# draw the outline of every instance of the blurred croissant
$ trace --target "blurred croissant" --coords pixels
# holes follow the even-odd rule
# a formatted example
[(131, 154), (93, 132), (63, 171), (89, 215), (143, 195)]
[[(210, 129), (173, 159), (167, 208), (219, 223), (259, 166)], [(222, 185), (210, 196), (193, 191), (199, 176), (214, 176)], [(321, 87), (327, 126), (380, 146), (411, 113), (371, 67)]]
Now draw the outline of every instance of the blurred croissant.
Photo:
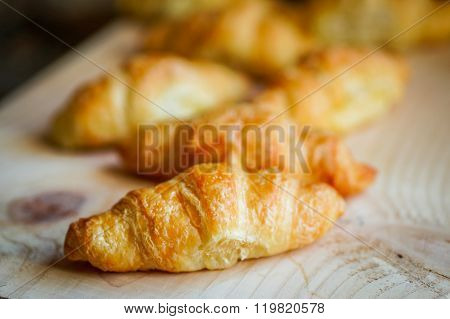
[(141, 127), (138, 134), (123, 143), (121, 150), (122, 157), (129, 170), (135, 173), (164, 179), (172, 177), (197, 163), (228, 162), (237, 159), (246, 171), (254, 172), (263, 169), (276, 168), (285, 172), (298, 174), (305, 173), (314, 180), (329, 183), (345, 196), (357, 194), (369, 186), (375, 177), (375, 170), (369, 166), (356, 161), (340, 138), (334, 135), (314, 130), (310, 131), (292, 120), (288, 113), (283, 113), (287, 105), (283, 91), (267, 91), (252, 102), (215, 109), (187, 122), (162, 122), (156, 125)]
[(168, 22), (157, 25), (150, 28), (145, 44), (146, 48), (150, 50), (165, 50), (191, 56), (197, 56), (220, 61), (243, 69), (257, 75), (270, 75), (274, 72), (294, 64), (300, 55), (310, 49), (310, 42), (297, 26), (287, 17), (275, 2), (260, 0), (241, 0), (234, 2), (222, 10), (201, 13), (188, 17), (177, 22)]
[(146, 188), (130, 192), (107, 212), (71, 224), (65, 240), (65, 253), (70, 260), (87, 261), (101, 270), (120, 272), (155, 269), (172, 272), (184, 272), (205, 269), (222, 269), (230, 267), (240, 260), (274, 255), (310, 244), (325, 234), (332, 224), (344, 212), (344, 201), (334, 189), (325, 184), (305, 184), (296, 176), (268, 171), (262, 171), (256, 174), (248, 174), (236, 168), (231, 169), (226, 164), (202, 164), (193, 167), (184, 173), (169, 181), (152, 188)]
[(296, 67), (292, 67), (279, 77), (274, 86), (278, 89), (282, 89), (287, 95), (289, 104), (288, 110), (290, 114), (297, 122), (340, 133), (347, 133), (377, 118), (392, 108), (400, 99), (404, 93), (408, 70), (404, 61), (398, 57), (383, 51), (372, 53), (367, 50), (338, 47), (334, 47), (307, 54)]
[(137, 124), (150, 123), (172, 117), (179, 119), (189, 118), (198, 112), (214, 107), (218, 104), (243, 98), (249, 90), (249, 82), (245, 76), (226, 67), (210, 62), (193, 61), (171, 55), (140, 54), (134, 57), (128, 61), (117, 77), (107, 75), (80, 88), (72, 97), (64, 108), (56, 115), (51, 126), (50, 137), (56, 144), (68, 148), (88, 148), (108, 146), (116, 143), (127, 136), (130, 131), (135, 131)]
[(195, 13), (221, 9), (236, 0), (163, 0), (165, 1), (157, 0), (118, 0), (119, 9), (124, 12), (140, 18), (151, 19), (163, 18), (166, 19), (179, 19)]
[(310, 0), (308, 6), (300, 8), (301, 22), (308, 25), (310, 31), (319, 41), (329, 44), (347, 44), (369, 46), (381, 45), (389, 41), (388, 45), (395, 48), (404, 49), (412, 47), (425, 42), (450, 41), (450, 7), (446, 1), (428, 0), (330, 0)]

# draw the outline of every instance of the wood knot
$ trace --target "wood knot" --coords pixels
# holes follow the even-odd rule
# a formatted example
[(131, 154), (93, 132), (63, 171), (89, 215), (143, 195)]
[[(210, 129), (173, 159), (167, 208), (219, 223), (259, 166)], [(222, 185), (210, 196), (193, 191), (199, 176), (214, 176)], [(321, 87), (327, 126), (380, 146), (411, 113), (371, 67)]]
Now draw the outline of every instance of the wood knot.
[(43, 193), (30, 197), (19, 198), (11, 201), (8, 206), (8, 215), (11, 221), (16, 222), (30, 224), (45, 222), (53, 222), (70, 216), (74, 216), (78, 214), (77, 210), (81, 207), (85, 200), (84, 196), (77, 193), (61, 191)]

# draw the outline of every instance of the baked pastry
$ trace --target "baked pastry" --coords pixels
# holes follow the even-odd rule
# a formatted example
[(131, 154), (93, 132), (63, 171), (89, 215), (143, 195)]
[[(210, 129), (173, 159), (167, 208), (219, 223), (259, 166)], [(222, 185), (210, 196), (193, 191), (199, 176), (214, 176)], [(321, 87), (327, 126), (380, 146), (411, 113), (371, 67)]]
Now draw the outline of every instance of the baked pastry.
[(281, 89), (287, 94), (290, 114), (297, 122), (340, 133), (347, 133), (377, 118), (392, 108), (400, 99), (404, 93), (408, 70), (404, 61), (397, 56), (381, 51), (377, 51), (369, 56), (370, 50), (339, 47), (333, 47), (316, 51), (306, 55), (297, 66), (289, 69), (280, 76), (274, 85), (277, 89)]
[(88, 148), (108, 146), (116, 143), (127, 136), (130, 131), (135, 131), (137, 124), (151, 123), (174, 116), (178, 119), (188, 118), (197, 113), (213, 107), (224, 102), (237, 100), (246, 96), (251, 84), (245, 76), (224, 66), (212, 62), (200, 61), (193, 61), (172, 55), (146, 54), (140, 54), (130, 59), (125, 65), (117, 77), (106, 75), (80, 88), (71, 98), (61, 112), (56, 115), (51, 126), (50, 137), (57, 145), (68, 148)]
[(178, 19), (183, 18), (192, 14), (202, 12), (224, 8), (235, 0), (171, 0), (118, 0), (118, 6), (121, 11), (143, 19), (156, 19), (160, 18), (165, 19)]
[[(309, 9), (305, 10), (304, 19), (308, 19), (309, 30), (319, 41), (329, 44), (347, 44), (369, 46), (381, 45), (403, 31), (401, 36), (390, 42), (389, 46), (402, 49), (412, 47), (424, 42), (450, 40), (450, 7), (446, 5), (438, 11), (421, 21), (427, 15), (445, 2), (433, 0), (417, 0), (413, 1), (405, 0), (315, 0), (309, 2)], [(414, 27), (410, 27), (417, 23)]]
[(357, 194), (369, 186), (375, 177), (375, 170), (369, 166), (356, 161), (340, 138), (332, 134), (307, 128), (293, 121), (289, 112), (277, 117), (287, 106), (284, 92), (272, 90), (263, 94), (251, 102), (215, 109), (189, 121), (182, 123), (174, 121), (162, 122), (148, 127), (142, 126), (138, 133), (121, 145), (121, 154), (126, 167), (132, 172), (152, 178), (165, 179), (173, 177), (195, 164), (215, 162), (230, 162), (237, 158), (241, 166), (248, 172), (254, 172), (263, 169), (275, 168), (291, 174), (305, 174), (312, 179), (329, 183), (345, 196)]
[(161, 50), (216, 60), (238, 67), (257, 75), (270, 75), (274, 72), (294, 64), (300, 55), (309, 50), (311, 44), (309, 40), (291, 19), (287, 17), (275, 2), (260, 0), (241, 0), (234, 2), (223, 10), (201, 13), (188, 17), (177, 22), (167, 22), (152, 26), (145, 41), (145, 47), (150, 50)]
[(153, 187), (132, 191), (106, 212), (71, 224), (65, 240), (65, 253), (71, 261), (87, 261), (103, 271), (121, 272), (156, 269), (171, 272), (184, 272), (205, 269), (222, 269), (230, 267), (240, 260), (274, 255), (310, 244), (326, 233), (333, 223), (344, 211), (344, 201), (333, 188), (325, 184), (304, 184), (299, 177), (268, 171), (262, 171), (256, 174), (248, 174), (237, 168), (231, 168), (224, 164), (200, 164), (169, 181)]

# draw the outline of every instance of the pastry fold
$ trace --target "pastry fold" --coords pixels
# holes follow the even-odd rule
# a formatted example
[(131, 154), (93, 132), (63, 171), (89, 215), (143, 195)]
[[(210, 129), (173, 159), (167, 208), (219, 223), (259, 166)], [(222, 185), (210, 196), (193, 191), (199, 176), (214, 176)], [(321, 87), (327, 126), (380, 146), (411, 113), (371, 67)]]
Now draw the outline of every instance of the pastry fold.
[(303, 183), (301, 177), (270, 171), (261, 171), (255, 174), (248, 174), (237, 168), (221, 164), (199, 164), (171, 180), (154, 187), (132, 191), (106, 212), (71, 224), (65, 240), (65, 252), (70, 260), (87, 261), (101, 270), (119, 272), (156, 269), (171, 272), (183, 272), (204, 269), (221, 269), (233, 266), (237, 261), (274, 255), (310, 244), (325, 234), (332, 224), (344, 212), (344, 201), (334, 189), (325, 184)]
[(131, 58), (116, 76), (106, 75), (78, 89), (65, 106), (55, 117), (51, 125), (50, 137), (57, 145), (68, 148), (87, 148), (102, 147), (115, 144), (120, 140), (127, 137), (130, 131), (135, 131), (138, 124), (146, 124), (173, 117), (182, 120), (190, 117), (197, 113), (214, 107), (219, 104), (240, 99), (247, 95), (251, 84), (244, 75), (221, 65), (212, 62), (189, 60), (172, 55), (150, 54), (141, 54)]

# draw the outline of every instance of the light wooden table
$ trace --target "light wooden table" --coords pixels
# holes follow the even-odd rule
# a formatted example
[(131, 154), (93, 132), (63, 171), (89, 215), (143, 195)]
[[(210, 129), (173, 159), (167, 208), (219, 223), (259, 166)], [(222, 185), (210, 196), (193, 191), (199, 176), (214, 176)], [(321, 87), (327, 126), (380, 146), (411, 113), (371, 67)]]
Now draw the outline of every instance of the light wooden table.
[[(170, 274), (155, 272), (119, 274), (103, 273), (88, 266), (61, 262), (42, 274), (43, 269), (62, 256), (62, 243), (69, 223), (80, 216), (86, 216), (109, 207), (130, 189), (142, 186), (147, 182), (119, 173), (117, 157), (111, 152), (98, 152), (94, 154), (72, 154), (59, 152), (45, 144), (41, 137), (51, 115), (78, 84), (100, 73), (99, 69), (77, 54), (70, 53), (4, 100), (0, 112), (0, 296), (25, 298), (122, 297), (149, 298), (200, 297), (359, 298), (421, 298), (450, 297), (450, 46), (444, 46), (413, 53), (408, 58), (412, 67), (412, 77), (405, 100), (383, 119), (347, 139), (356, 156), (374, 165), (380, 171), (376, 183), (368, 192), (350, 201), (347, 212), (339, 223), (364, 240), (365, 244), (336, 227), (320, 241), (304, 249), (269, 258), (243, 262), (226, 271), (206, 271), (184, 274)], [(16, 198), (54, 190), (73, 191), (85, 195), (87, 199), (77, 216), (51, 222), (24, 225), (10, 221), (7, 212), (9, 203)], [(111, 71), (136, 42), (137, 26), (117, 21), (78, 49), (81, 53)]]

